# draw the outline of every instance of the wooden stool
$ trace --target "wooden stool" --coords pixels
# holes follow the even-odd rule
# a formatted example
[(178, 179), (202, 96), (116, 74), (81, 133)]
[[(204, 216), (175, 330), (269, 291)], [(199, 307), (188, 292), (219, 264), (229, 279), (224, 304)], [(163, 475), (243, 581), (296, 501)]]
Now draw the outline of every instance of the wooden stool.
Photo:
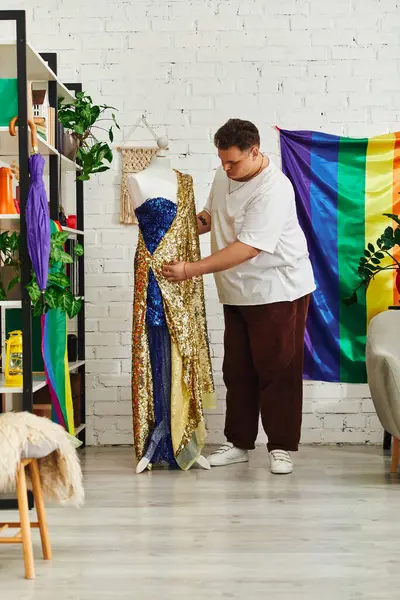
[[(6, 544), (21, 543), (23, 546), (23, 551), (25, 567), (25, 575), (26, 579), (35, 579), (34, 561), (31, 534), (31, 528), (39, 528), (40, 531), (44, 560), (52, 560), (52, 553), (47, 524), (39, 471), (38, 464), (36, 459), (25, 459), (20, 462), (16, 478), (16, 484), (20, 522), (16, 523), (4, 522), (0, 522), (0, 532), (8, 528), (17, 528), (21, 530), (14, 536), (8, 538), (0, 537), (0, 544)], [(27, 488), (25, 471), (25, 467), (29, 467), (31, 476), (33, 492), (38, 519), (38, 522), (30, 523), (27, 493)]]
[(400, 455), (400, 444), (399, 439), (393, 436), (392, 439), (392, 456), (391, 469), (391, 473), (397, 473)]

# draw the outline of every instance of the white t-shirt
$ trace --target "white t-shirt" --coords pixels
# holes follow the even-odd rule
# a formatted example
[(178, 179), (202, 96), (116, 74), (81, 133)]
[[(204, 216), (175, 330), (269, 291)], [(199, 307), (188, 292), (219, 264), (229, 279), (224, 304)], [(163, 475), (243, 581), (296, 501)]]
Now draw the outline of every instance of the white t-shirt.
[(261, 251), (259, 255), (233, 268), (215, 275), (220, 302), (229, 305), (257, 305), (296, 300), (314, 291), (315, 287), (313, 272), (308, 252), (306, 239), (298, 221), (293, 187), (288, 178), (270, 160), (269, 165), (255, 178), (245, 183), (229, 180), (222, 167), (217, 170), (205, 210), (212, 216), (211, 245), (213, 253), (224, 248), (236, 241), (240, 241)]

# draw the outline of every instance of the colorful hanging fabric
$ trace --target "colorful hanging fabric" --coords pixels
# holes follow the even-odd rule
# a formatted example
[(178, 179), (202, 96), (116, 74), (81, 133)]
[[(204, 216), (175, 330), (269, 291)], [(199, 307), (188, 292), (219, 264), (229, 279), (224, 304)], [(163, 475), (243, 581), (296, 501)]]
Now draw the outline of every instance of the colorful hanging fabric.
[[(52, 309), (42, 316), (42, 351), (46, 377), (52, 403), (52, 420), (57, 423), (63, 426), (71, 435), (75, 434), (72, 396), (71, 387), (67, 348), (67, 315), (59, 309)], [(51, 234), (63, 230), (58, 222), (51, 221)], [(60, 271), (64, 268), (61, 263), (53, 268)]]
[(365, 350), (367, 326), (371, 318), (399, 301), (395, 283), (395, 271), (387, 271), (379, 274), (369, 287), (366, 294), (359, 293), (359, 302), (349, 307), (343, 304), (343, 299), (351, 294), (359, 281), (357, 274), (359, 260), (369, 242), (375, 243), (386, 227), (392, 224), (383, 213), (400, 214), (400, 132), (372, 138), (353, 139), (309, 131), (290, 131), (280, 130), (280, 138), (283, 170), (294, 184), (299, 220), (307, 238), (316, 281), (317, 289), (312, 298), (307, 325), (304, 374), (307, 379), (335, 382), (366, 383)]

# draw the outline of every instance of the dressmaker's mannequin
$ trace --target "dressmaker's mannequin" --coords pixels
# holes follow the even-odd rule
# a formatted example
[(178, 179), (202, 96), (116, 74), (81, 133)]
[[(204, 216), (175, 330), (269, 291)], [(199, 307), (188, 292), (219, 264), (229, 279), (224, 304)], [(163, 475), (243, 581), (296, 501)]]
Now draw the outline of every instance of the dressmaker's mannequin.
[(132, 174), (127, 177), (127, 187), (135, 210), (149, 199), (161, 197), (166, 198), (177, 204), (177, 177), (175, 171), (172, 170), (170, 160), (167, 155), (168, 140), (164, 136), (157, 140), (159, 150), (152, 160), (149, 166), (144, 170), (138, 173)]
[[(171, 164), (167, 154), (167, 150), (168, 142), (167, 138), (159, 138), (157, 142), (159, 149), (157, 153), (153, 158), (149, 166), (141, 172), (129, 175), (127, 179), (127, 186), (135, 212), (145, 203), (150, 200), (159, 199), (166, 199), (177, 205), (178, 201), (178, 182), (177, 173), (171, 168)], [(136, 468), (136, 472), (140, 473), (151, 466), (152, 459), (151, 452), (147, 452), (141, 459)], [(210, 469), (210, 466), (206, 458), (200, 455), (195, 462), (204, 469)], [(147, 207), (142, 207), (141, 211)]]

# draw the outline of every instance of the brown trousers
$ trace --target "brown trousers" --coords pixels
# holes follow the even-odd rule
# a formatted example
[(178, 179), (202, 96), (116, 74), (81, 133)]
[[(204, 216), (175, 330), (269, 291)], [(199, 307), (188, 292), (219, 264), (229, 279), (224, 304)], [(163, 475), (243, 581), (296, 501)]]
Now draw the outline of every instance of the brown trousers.
[(225, 328), (225, 354), (223, 368), (224, 381), (227, 388), (227, 406), (225, 430), (226, 439), (240, 449), (254, 449), (257, 436), (260, 411), (263, 426), (268, 438), (268, 450), (280, 449), (290, 451), (296, 451), (300, 440), (303, 392), (303, 367), (305, 324), (309, 303), (309, 295), (293, 302), (284, 302), (255, 306), (224, 306)]

